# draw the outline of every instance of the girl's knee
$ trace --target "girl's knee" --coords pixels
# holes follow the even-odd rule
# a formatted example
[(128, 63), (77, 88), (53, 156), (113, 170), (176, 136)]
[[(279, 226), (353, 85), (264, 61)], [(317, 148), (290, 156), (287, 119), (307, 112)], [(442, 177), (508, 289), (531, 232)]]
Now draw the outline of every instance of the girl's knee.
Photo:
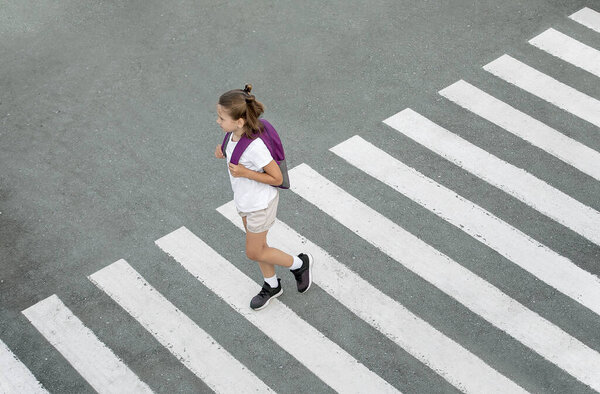
[(265, 251), (268, 247), (266, 240), (266, 234), (261, 234), (257, 235), (253, 234), (247, 234), (246, 243), (246, 255), (250, 260), (259, 261), (263, 261), (262, 259)]
[(248, 259), (255, 261), (261, 261), (261, 258), (263, 253), (264, 247), (247, 247), (246, 250), (246, 255)]

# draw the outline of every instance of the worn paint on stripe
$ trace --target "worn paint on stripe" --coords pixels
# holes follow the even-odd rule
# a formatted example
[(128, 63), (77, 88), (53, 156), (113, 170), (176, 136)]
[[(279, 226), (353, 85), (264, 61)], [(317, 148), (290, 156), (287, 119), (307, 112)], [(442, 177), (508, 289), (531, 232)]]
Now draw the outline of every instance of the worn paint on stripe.
[(559, 107), (599, 127), (600, 127), (600, 101), (581, 92), (523, 63), (507, 55), (504, 55), (483, 67), (487, 71), (506, 81)]
[[(277, 299), (272, 300), (266, 309), (259, 311), (250, 310), (249, 303), (251, 299), (261, 289), (258, 285), (192, 233), (186, 227), (182, 227), (156, 241), (158, 246), (177, 261), (194, 276), (224, 300), (239, 313), (309, 369), (325, 383), (338, 392), (398, 392), (392, 386), (367, 368), (301, 318)], [(226, 288), (221, 284), (227, 283)]]
[(600, 77), (600, 51), (597, 50), (574, 39), (554, 29), (551, 28), (530, 40), (529, 43), (551, 54), (580, 68)]
[(32, 306), (22, 312), (40, 332), (66, 359), (93, 388), (100, 393), (118, 393), (122, 392), (141, 393), (149, 393), (153, 391), (144, 383), (103, 343), (72, 313), (55, 294)]
[(575, 140), (570, 138), (528, 115), (501, 101), (470, 84), (461, 80), (438, 92), (443, 96), (474, 113), (553, 155), (570, 165), (600, 181), (600, 153)]
[(111, 297), (153, 335), (158, 341), (213, 390), (218, 393), (261, 392), (271, 392), (270, 388), (217, 343), (214, 339), (171, 303), (155, 289), (125, 261), (122, 259), (89, 276), (90, 280)]
[(28, 369), (10, 350), (1, 340), (0, 343), (0, 393), (29, 393), (36, 394), (47, 393), (47, 392)]
[(596, 11), (586, 7), (569, 16), (570, 18), (587, 27), (596, 31), (600, 33), (600, 13)]
[(566, 333), (558, 327), (522, 305), (505, 294), (495, 287), (358, 200), (319, 174), (307, 165), (303, 164), (289, 171), (291, 190), (316, 206), (352, 231), (474, 312), (579, 380), (595, 389), (600, 391), (600, 354)]
[[(469, 393), (524, 393), (523, 389), (493, 369), (476, 356), (412, 313), (402, 305), (383, 293), (342, 264), (320, 247), (299, 234), (283, 222), (277, 220), (269, 233), (269, 242), (281, 249), (295, 253), (306, 250), (312, 254), (316, 262), (313, 269), (313, 281), (355, 314), (437, 373), (460, 390)], [(217, 209), (223, 215), (243, 231), (244, 227), (237, 212), (233, 200)]]
[(600, 245), (600, 213), (565, 194), (527, 172), (504, 161), (452, 133), (410, 109), (406, 109), (384, 121), (388, 125), (450, 161), (518, 199), (542, 213), (573, 230), (594, 243)]
[(463, 231), (553, 287), (600, 315), (600, 279), (575, 265), (568, 259), (558, 254), (487, 211), (397, 160), (360, 137), (356, 136), (330, 149), (334, 153), (358, 168), (413, 200)]

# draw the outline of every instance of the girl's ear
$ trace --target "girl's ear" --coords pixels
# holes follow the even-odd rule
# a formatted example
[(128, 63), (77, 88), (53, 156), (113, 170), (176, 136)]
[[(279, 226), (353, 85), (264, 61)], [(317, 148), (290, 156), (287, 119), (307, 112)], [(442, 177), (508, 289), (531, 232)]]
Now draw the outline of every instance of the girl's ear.
[(245, 120), (243, 118), (239, 118), (236, 122), (237, 126), (239, 129), (243, 128), (245, 124)]

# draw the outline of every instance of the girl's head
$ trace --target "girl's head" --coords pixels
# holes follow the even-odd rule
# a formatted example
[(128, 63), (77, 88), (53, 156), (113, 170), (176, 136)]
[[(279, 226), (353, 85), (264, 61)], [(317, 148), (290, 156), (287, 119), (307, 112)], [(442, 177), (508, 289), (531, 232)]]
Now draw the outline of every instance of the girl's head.
[(227, 132), (242, 130), (246, 136), (253, 138), (254, 134), (262, 130), (262, 124), (259, 120), (260, 115), (264, 112), (264, 108), (263, 104), (256, 100), (255, 96), (250, 94), (253, 85), (246, 84), (244, 89), (231, 90), (223, 94), (219, 99), (217, 107), (218, 118), (217, 123)]

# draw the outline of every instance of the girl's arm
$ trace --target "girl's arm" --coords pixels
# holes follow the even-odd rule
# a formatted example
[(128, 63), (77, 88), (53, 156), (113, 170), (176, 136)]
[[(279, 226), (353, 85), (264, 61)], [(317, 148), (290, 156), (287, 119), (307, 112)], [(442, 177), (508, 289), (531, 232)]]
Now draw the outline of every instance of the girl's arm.
[(259, 172), (248, 169), (240, 164), (236, 165), (229, 163), (229, 169), (232, 176), (237, 177), (243, 177), (263, 183), (275, 186), (280, 186), (283, 182), (283, 177), (280, 169), (276, 162), (273, 159), (270, 163), (263, 167), (264, 173)]

